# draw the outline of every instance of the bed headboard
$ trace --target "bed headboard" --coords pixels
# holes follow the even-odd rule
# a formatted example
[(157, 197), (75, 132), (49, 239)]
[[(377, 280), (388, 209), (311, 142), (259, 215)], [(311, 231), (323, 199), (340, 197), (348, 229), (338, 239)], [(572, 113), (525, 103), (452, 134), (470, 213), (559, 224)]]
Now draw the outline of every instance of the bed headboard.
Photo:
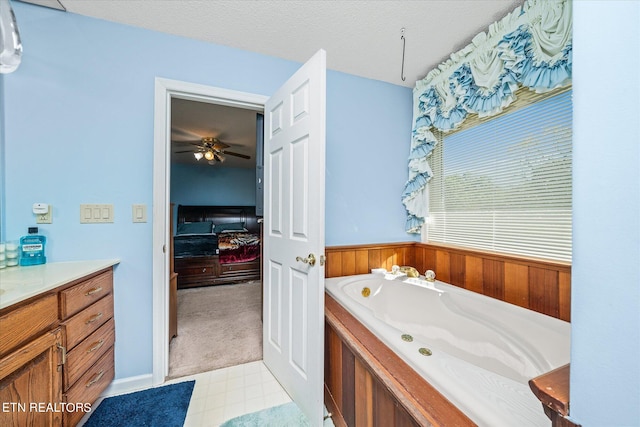
[(255, 206), (206, 206), (178, 205), (177, 223), (211, 221), (215, 224), (220, 224), (240, 222), (245, 222), (245, 228), (251, 232), (258, 233), (260, 229), (257, 220)]

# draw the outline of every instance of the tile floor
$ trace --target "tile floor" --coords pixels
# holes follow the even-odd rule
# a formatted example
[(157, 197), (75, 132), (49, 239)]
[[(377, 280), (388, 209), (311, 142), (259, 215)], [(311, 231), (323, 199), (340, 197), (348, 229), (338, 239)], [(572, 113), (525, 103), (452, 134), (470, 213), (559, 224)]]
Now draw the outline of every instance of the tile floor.
[[(191, 380), (196, 380), (185, 420), (184, 427), (216, 427), (234, 417), (290, 402), (290, 398), (261, 360), (244, 364), (178, 378), (165, 382), (169, 384)], [(83, 418), (77, 426), (81, 427), (87, 418)]]
[(190, 376), (174, 379), (167, 383), (171, 383), (189, 380), (196, 380), (185, 422), (184, 427), (205, 427), (218, 426), (225, 421), (240, 415), (257, 411), (292, 401), (261, 360), (241, 365), (216, 370)]

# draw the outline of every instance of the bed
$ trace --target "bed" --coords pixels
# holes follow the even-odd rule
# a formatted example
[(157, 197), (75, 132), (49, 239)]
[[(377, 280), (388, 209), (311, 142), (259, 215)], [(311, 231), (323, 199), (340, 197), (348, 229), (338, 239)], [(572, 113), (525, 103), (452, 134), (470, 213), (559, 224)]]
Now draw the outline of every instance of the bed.
[(173, 252), (175, 271), (178, 275), (178, 288), (224, 284), (260, 279), (261, 250), (260, 226), (255, 211), (255, 206), (205, 206), (179, 205), (177, 209), (177, 222), (176, 233), (173, 237)]

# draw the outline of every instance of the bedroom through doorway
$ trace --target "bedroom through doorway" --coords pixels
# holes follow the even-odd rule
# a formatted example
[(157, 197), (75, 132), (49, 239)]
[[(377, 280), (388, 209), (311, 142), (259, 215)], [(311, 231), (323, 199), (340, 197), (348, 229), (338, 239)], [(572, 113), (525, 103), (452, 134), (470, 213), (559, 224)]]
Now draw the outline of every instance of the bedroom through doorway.
[(217, 103), (213, 100), (194, 100), (175, 97), (171, 99), (171, 147), (169, 175), (170, 229), (169, 271), (170, 283), (169, 322), (168, 378), (176, 378), (262, 359), (262, 282), (261, 278), (262, 158), (261, 152), (263, 127), (261, 110)]

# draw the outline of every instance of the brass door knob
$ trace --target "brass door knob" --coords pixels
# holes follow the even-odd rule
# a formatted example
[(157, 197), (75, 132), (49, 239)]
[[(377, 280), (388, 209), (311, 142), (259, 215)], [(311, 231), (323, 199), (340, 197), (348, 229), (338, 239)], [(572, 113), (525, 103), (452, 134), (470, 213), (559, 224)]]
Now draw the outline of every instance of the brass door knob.
[(302, 262), (311, 266), (314, 266), (316, 262), (316, 258), (315, 258), (314, 254), (309, 254), (307, 258), (303, 258), (299, 256), (297, 258), (296, 256), (296, 261)]

